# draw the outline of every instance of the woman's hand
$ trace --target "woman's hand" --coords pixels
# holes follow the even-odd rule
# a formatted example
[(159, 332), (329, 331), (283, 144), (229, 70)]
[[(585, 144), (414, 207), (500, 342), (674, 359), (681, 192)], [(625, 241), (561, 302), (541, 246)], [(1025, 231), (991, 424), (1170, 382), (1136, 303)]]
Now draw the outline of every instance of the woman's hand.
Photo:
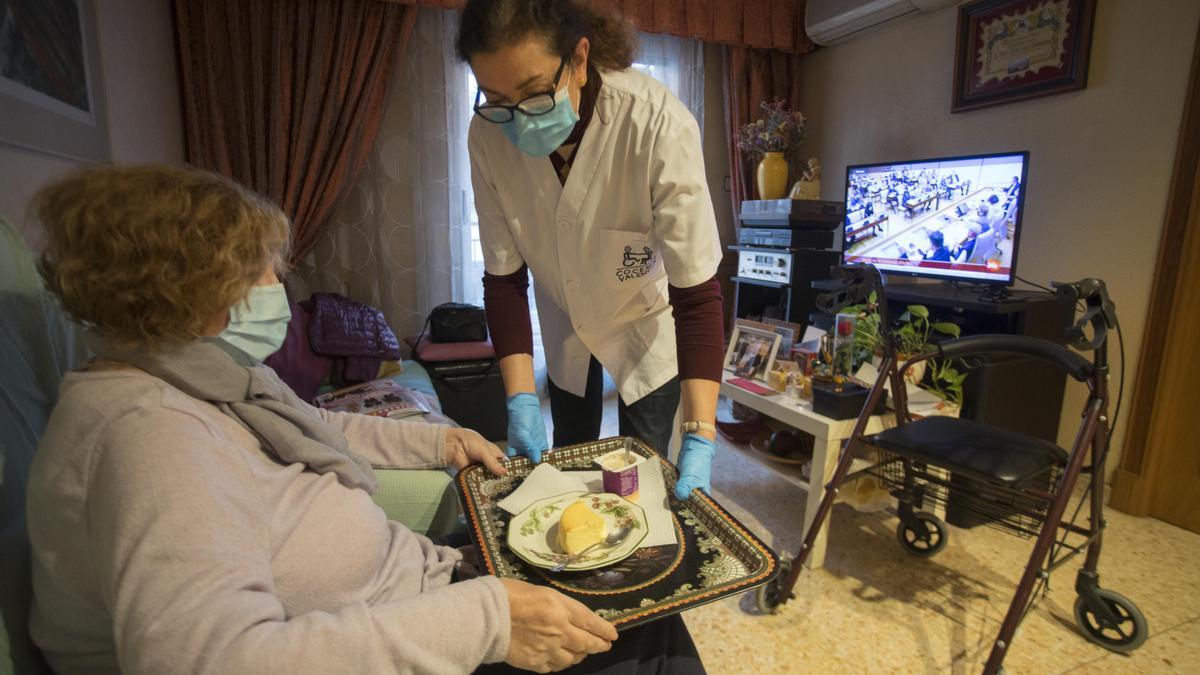
[(675, 496), (681, 500), (686, 500), (689, 496), (693, 489), (700, 489), (706, 492), (711, 492), (711, 467), (712, 459), (715, 453), (715, 442), (695, 433), (686, 433), (683, 438), (678, 466), (679, 478), (676, 483)]
[(478, 433), (469, 429), (452, 427), (447, 430), (445, 441), (445, 454), (448, 465), (460, 470), (473, 463), (482, 463), (488, 470), (497, 475), (504, 475), (508, 470), (501, 465), (504, 455), (500, 448), (486, 440)]
[(563, 669), (582, 661), (587, 655), (607, 651), (617, 636), (616, 627), (598, 616), (581, 603), (549, 588), (511, 579), (501, 579), (508, 594), (511, 622), (511, 636), (506, 662), (514, 667), (545, 673)]
[(507, 400), (508, 425), (507, 456), (527, 455), (534, 464), (540, 463), (543, 452), (549, 449), (540, 401), (536, 394), (524, 392), (511, 395)]

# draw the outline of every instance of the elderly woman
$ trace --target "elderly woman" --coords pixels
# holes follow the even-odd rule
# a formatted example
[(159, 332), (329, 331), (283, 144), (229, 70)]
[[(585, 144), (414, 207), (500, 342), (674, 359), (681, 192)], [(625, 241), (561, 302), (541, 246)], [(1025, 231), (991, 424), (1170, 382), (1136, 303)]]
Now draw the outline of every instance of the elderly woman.
[(547, 588), (487, 576), (450, 584), (462, 556), (388, 520), (369, 496), (375, 485), (371, 464), (405, 468), (455, 466), (478, 462), (501, 474), (500, 451), (473, 432), (443, 426), (321, 411), (302, 402), (260, 361), (281, 344), (289, 314), (277, 273), (288, 245), (288, 222), (276, 207), (219, 176), (185, 168), (146, 167), (84, 169), (42, 190), (33, 206), (49, 235), (41, 273), (68, 312), (88, 327), (95, 361), (64, 378), (58, 403), (32, 465), (28, 510), (35, 576), (31, 634), (57, 672), (365, 673), (470, 671), (485, 662), (545, 671), (564, 667), (609, 648), (615, 629), (579, 603)]

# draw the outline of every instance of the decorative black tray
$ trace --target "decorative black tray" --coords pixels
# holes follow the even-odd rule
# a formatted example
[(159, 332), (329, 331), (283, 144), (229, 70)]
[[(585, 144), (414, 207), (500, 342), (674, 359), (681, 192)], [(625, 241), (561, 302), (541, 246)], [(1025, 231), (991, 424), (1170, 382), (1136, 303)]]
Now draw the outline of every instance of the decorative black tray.
[[(494, 476), (481, 465), (472, 465), (457, 475), (459, 493), (480, 558), (490, 574), (550, 586), (580, 601), (622, 630), (765, 584), (779, 571), (779, 559), (765, 544), (707, 495), (696, 491), (685, 501), (669, 499), (680, 544), (643, 548), (619, 563), (590, 571), (553, 573), (527, 564), (507, 549), (505, 541), (510, 515), (496, 505), (516, 489), (535, 466), (525, 457), (506, 459), (507, 476)], [(553, 450), (543, 455), (543, 460), (563, 471), (594, 470), (593, 458), (624, 447), (624, 438), (612, 438)], [(674, 466), (635, 438), (633, 451), (661, 462), (668, 493), (672, 494), (677, 476)]]

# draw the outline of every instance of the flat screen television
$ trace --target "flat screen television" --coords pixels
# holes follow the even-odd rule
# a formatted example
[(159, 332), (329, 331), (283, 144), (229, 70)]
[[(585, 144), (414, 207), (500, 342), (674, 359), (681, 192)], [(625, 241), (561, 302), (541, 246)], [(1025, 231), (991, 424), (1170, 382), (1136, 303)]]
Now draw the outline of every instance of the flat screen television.
[(846, 218), (844, 230), (843, 261), (850, 263), (871, 263), (884, 273), (916, 276), (1006, 286), (1013, 282), (1021, 227), (1029, 152), (1004, 153), (848, 166), (846, 178)]

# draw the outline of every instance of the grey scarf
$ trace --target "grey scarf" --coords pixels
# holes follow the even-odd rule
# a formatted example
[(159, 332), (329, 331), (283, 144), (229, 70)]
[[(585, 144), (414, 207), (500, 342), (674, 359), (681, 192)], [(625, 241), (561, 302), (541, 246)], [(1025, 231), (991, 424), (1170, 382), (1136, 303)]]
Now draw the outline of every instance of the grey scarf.
[(161, 379), (192, 397), (212, 403), (258, 438), (264, 450), (283, 463), (301, 463), (317, 473), (335, 472), (341, 485), (373, 493), (378, 485), (369, 463), (353, 454), (342, 432), (314, 416), (301, 406), (299, 399), (276, 378), (270, 378), (263, 368), (241, 366), (217, 345), (205, 340), (198, 340), (182, 346), (155, 350), (121, 347), (90, 331), (87, 337), (88, 347), (99, 356), (134, 366)]

